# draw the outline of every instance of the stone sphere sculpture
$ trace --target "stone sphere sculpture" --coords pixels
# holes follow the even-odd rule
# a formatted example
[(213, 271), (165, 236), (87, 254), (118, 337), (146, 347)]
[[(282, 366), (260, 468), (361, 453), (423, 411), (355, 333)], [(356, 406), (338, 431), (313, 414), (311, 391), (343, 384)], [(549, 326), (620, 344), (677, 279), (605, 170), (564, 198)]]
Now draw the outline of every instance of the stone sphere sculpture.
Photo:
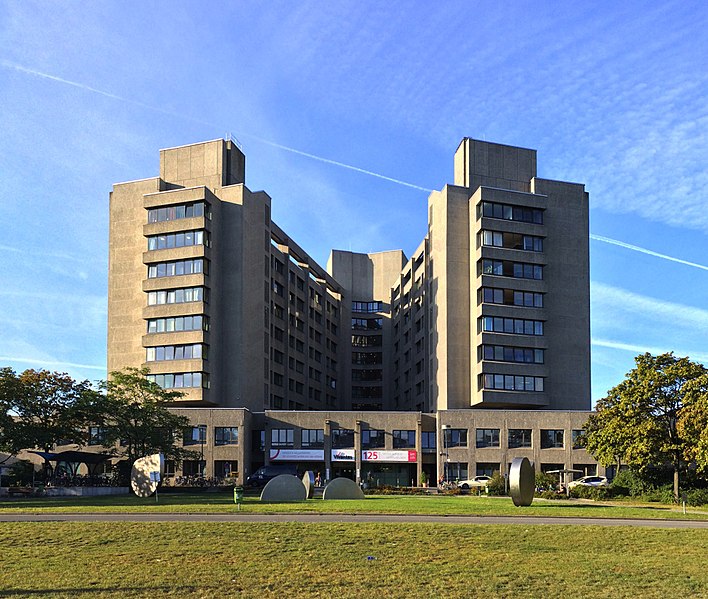
[(535, 471), (534, 467), (526, 457), (522, 458), (516, 458), (512, 461), (509, 478), (510, 488), (510, 492), (514, 505), (518, 507), (531, 505), (533, 500), (535, 487)]
[(143, 498), (152, 496), (156, 492), (164, 471), (164, 456), (161, 454), (154, 454), (137, 459), (134, 463), (131, 470), (131, 488), (135, 495)]
[(281, 502), (294, 501), (303, 501), (307, 499), (307, 492), (304, 484), (298, 477), (288, 474), (283, 474), (275, 477), (268, 482), (262, 490), (260, 500), (263, 501)]
[(359, 485), (347, 478), (340, 477), (334, 479), (328, 483), (323, 492), (323, 500), (348, 499), (364, 499), (365, 497), (363, 492)]

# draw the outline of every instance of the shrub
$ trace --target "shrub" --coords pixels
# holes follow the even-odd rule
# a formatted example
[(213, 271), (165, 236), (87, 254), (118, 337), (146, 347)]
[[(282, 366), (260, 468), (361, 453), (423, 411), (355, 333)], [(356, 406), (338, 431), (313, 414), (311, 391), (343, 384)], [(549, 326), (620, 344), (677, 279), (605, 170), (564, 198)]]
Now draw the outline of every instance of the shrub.
[(691, 506), (697, 506), (708, 505), (708, 489), (692, 489), (687, 492), (687, 498), (686, 503)]
[(535, 497), (545, 499), (557, 500), (566, 499), (566, 495), (563, 493), (559, 493), (555, 491), (549, 490), (542, 491), (538, 491), (535, 493)]
[(612, 497), (612, 492), (610, 488), (606, 487), (593, 487), (580, 485), (571, 489), (570, 496), (574, 498), (587, 499), (597, 501), (606, 500)]
[(641, 477), (638, 473), (629, 469), (623, 469), (616, 475), (611, 484), (612, 491), (615, 496), (624, 496), (639, 497), (653, 490), (652, 486), (647, 483), (645, 479)]
[(487, 485), (487, 491), (489, 495), (496, 496), (502, 496), (506, 495), (505, 489), (506, 485), (506, 481), (504, 477), (496, 470)]
[(552, 491), (556, 489), (558, 484), (557, 480), (551, 475), (540, 471), (535, 473), (535, 487), (538, 492), (548, 491)]

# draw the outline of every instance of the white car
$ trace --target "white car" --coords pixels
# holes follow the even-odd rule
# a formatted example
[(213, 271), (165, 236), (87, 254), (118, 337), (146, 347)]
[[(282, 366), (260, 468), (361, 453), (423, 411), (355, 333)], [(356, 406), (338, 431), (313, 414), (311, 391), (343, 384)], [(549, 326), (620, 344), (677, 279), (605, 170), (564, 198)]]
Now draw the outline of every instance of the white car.
[(596, 487), (605, 487), (609, 485), (607, 478), (603, 476), (586, 476), (573, 481), (568, 484), (568, 488), (572, 489), (579, 486)]
[(471, 479), (460, 481), (459, 480), (457, 484), (459, 488), (464, 489), (468, 489), (476, 487), (479, 488), (486, 487), (491, 479), (491, 477), (484, 475), (478, 475)]

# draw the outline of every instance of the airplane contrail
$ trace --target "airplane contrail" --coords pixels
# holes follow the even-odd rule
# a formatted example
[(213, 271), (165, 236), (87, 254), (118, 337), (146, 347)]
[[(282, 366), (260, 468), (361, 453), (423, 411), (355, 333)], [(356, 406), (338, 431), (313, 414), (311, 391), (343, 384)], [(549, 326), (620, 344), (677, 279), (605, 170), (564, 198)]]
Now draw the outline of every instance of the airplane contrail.
[(660, 253), (634, 245), (610, 238), (593, 234), (589, 234), (591, 239), (618, 246), (627, 249), (681, 264), (708, 271), (708, 266), (685, 260)]
[[(36, 70), (5, 60), (1, 60), (0, 65), (24, 73), (61, 83), (113, 99), (138, 106), (167, 115), (213, 127), (218, 125), (210, 122), (121, 96), (92, 87), (82, 83), (70, 80)], [(390, 182), (429, 193), (434, 190), (358, 167), (293, 148), (246, 132), (241, 131), (237, 136), (249, 138), (261, 143), (299, 155), (364, 174)]]

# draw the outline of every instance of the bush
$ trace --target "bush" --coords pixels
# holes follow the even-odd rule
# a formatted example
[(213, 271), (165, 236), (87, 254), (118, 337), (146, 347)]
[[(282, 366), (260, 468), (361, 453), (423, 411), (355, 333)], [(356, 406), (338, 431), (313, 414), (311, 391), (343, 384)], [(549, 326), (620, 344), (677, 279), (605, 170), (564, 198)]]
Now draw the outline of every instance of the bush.
[(614, 495), (609, 487), (593, 487), (580, 485), (571, 489), (570, 496), (574, 498), (587, 499), (598, 501), (609, 499)]
[(502, 496), (506, 495), (505, 489), (506, 485), (506, 481), (504, 477), (497, 471), (495, 471), (492, 476), (491, 479), (487, 484), (487, 491), (489, 495), (496, 496)]
[(654, 490), (650, 484), (635, 471), (624, 469), (619, 472), (612, 481), (611, 486), (612, 491), (615, 496), (624, 496), (639, 497)]
[(687, 505), (692, 506), (699, 506), (708, 505), (708, 489), (692, 489), (687, 492), (687, 497), (686, 501)]
[(566, 499), (566, 495), (563, 493), (559, 493), (555, 491), (549, 490), (545, 490), (543, 491), (536, 491), (535, 497), (545, 499), (557, 500)]
[(535, 473), (535, 487), (537, 492), (549, 491), (553, 491), (557, 489), (558, 483), (555, 477), (549, 474), (540, 471)]

